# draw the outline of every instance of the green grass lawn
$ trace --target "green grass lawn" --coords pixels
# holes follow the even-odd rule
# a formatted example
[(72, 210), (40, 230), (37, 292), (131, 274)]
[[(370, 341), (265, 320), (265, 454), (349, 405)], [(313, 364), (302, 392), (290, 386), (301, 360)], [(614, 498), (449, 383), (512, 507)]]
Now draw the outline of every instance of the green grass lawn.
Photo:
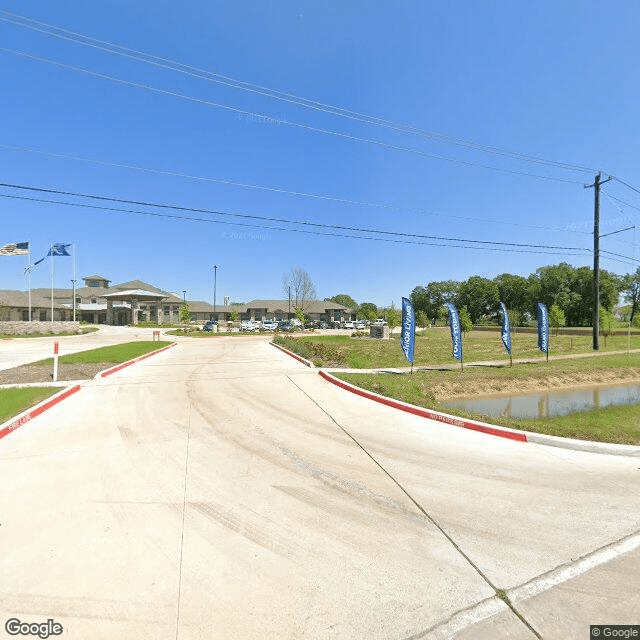
[(10, 418), (37, 404), (43, 400), (60, 391), (60, 389), (51, 387), (46, 388), (36, 387), (30, 387), (28, 388), (18, 388), (0, 389), (0, 424), (6, 421)]
[[(172, 343), (167, 341), (138, 341), (89, 350), (62, 356), (59, 359), (59, 363), (63, 364), (84, 363), (109, 363), (118, 364), (157, 350)], [(40, 361), (34, 364), (52, 364), (54, 360), (50, 358), (45, 360)]]
[[(395, 335), (388, 340), (376, 340), (368, 338), (353, 338), (349, 336), (305, 336), (288, 338), (289, 349), (302, 344), (308, 357), (319, 366), (338, 366), (352, 368), (404, 367), (409, 365), (400, 347), (399, 336)], [(435, 328), (426, 331), (426, 335), (417, 335), (414, 354), (415, 366), (434, 364), (456, 363), (452, 355), (451, 338), (448, 328)], [(499, 332), (471, 331), (463, 337), (463, 352), (465, 362), (492, 360), (509, 360), (501, 341)], [(590, 334), (578, 336), (551, 336), (549, 356), (558, 356), (592, 352), (592, 338)], [(512, 338), (512, 358), (534, 358), (545, 357), (537, 348), (537, 333), (513, 333)], [(600, 352), (626, 350), (628, 343), (627, 335), (601, 337)], [(640, 335), (631, 335), (631, 349), (640, 348)]]
[(553, 387), (553, 380), (568, 381), (586, 371), (596, 382), (600, 375), (604, 381), (609, 370), (637, 380), (640, 369), (640, 354), (629, 354), (536, 363), (503, 368), (469, 368), (464, 371), (428, 371), (400, 374), (361, 374), (339, 373), (337, 377), (356, 385), (383, 395), (428, 408), (501, 426), (558, 436), (622, 444), (640, 445), (640, 405), (618, 406), (571, 414), (562, 417), (533, 419), (495, 418), (458, 409), (444, 407), (436, 401), (438, 389), (444, 385), (455, 393), (462, 395), (483, 390), (487, 393), (498, 393), (507, 388), (518, 387), (518, 380), (545, 383)]

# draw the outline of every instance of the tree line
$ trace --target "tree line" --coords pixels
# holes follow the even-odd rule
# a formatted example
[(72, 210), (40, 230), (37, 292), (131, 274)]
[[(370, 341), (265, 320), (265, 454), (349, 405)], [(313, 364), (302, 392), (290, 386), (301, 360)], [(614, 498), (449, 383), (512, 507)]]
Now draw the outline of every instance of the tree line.
[[(462, 282), (452, 280), (436, 281), (414, 287), (410, 295), (420, 327), (426, 323), (435, 325), (447, 323), (447, 312), (446, 303), (452, 303), (459, 309), (462, 321), (475, 324), (492, 323), (499, 319), (499, 302), (503, 301), (509, 312), (511, 324), (515, 326), (527, 324), (536, 317), (538, 302), (543, 302), (549, 310), (553, 326), (592, 326), (594, 303), (594, 273), (590, 267), (576, 267), (563, 262), (559, 264), (541, 267), (527, 277), (506, 273), (490, 279), (475, 275)], [(622, 298), (629, 306), (629, 321), (640, 326), (640, 267), (634, 273), (621, 276), (605, 270), (600, 270), (600, 303), (604, 321), (611, 320), (614, 308)], [(329, 299), (355, 310), (359, 318), (372, 320), (383, 315), (375, 304), (368, 302), (359, 304), (347, 294), (339, 294)]]

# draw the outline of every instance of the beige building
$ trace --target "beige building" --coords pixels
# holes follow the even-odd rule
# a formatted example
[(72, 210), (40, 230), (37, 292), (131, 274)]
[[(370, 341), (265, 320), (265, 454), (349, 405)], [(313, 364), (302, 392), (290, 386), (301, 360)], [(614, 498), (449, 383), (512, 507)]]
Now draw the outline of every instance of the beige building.
[[(178, 293), (165, 291), (146, 282), (134, 280), (112, 286), (110, 280), (97, 274), (83, 278), (84, 286), (75, 290), (75, 307), (77, 320), (95, 324), (129, 325), (147, 322), (162, 324), (174, 324), (179, 322), (179, 314), (183, 299)], [(243, 305), (215, 306), (203, 301), (186, 300), (189, 307), (191, 321), (199, 323), (214, 319), (220, 322), (230, 320), (234, 311), (240, 320), (286, 320), (295, 313), (295, 302), (286, 300), (255, 300)], [(74, 291), (70, 289), (53, 289), (53, 300), (51, 289), (31, 289), (31, 319), (40, 321), (61, 320), (72, 320)], [(29, 292), (0, 290), (0, 320), (29, 321)], [(305, 313), (312, 321), (341, 322), (355, 317), (352, 310), (331, 301), (312, 301), (305, 303)]]

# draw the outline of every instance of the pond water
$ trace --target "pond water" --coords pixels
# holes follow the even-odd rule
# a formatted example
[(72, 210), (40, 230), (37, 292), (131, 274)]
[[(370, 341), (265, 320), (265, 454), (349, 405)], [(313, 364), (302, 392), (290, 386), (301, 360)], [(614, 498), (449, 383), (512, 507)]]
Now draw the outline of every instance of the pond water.
[(444, 407), (458, 408), (495, 417), (518, 418), (539, 418), (560, 416), (576, 412), (587, 411), (612, 405), (626, 405), (640, 403), (640, 383), (611, 386), (597, 386), (566, 390), (506, 396), (497, 396), (451, 400), (440, 404)]

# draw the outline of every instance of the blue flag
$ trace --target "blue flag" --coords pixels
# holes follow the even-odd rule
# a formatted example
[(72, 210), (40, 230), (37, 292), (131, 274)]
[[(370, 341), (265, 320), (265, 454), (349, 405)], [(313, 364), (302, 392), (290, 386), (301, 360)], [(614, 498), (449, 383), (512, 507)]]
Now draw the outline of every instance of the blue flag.
[(538, 329), (538, 348), (543, 352), (548, 353), (549, 339), (549, 332), (548, 313), (547, 308), (544, 303), (537, 303)]
[(57, 244), (52, 244), (48, 253), (47, 256), (70, 256), (66, 248), (72, 245), (70, 244), (55, 243)]
[(413, 364), (414, 360), (415, 334), (415, 315), (412, 303), (409, 299), (402, 297), (402, 321), (401, 342), (401, 346), (407, 360)]
[(458, 312), (455, 306), (451, 303), (445, 303), (449, 311), (449, 319), (453, 349), (453, 355), (457, 360), (462, 360), (462, 340), (460, 320)]
[(508, 313), (506, 307), (503, 302), (500, 302), (501, 310), (503, 314), (503, 320), (501, 333), (501, 337), (504, 345), (509, 355), (511, 356), (511, 346), (510, 327)]

